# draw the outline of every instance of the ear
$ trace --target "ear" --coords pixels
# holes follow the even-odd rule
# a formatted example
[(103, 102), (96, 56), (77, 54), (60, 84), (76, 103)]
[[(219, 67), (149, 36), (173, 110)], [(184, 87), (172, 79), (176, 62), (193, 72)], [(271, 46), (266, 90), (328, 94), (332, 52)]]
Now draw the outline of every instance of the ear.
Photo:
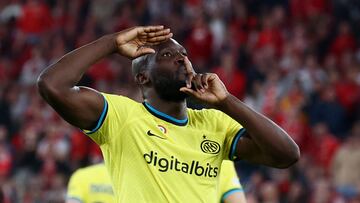
[(141, 72), (136, 74), (135, 77), (135, 82), (140, 85), (145, 85), (149, 83), (150, 81), (148, 74), (148, 72), (147, 71), (143, 71)]

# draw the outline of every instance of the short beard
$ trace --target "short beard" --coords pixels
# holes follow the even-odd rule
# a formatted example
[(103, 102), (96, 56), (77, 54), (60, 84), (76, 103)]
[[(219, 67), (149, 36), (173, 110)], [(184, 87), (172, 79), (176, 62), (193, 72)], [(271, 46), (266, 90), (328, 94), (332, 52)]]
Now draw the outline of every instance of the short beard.
[(181, 86), (182, 87), (186, 87), (186, 82), (178, 79), (173, 79), (170, 75), (164, 74), (159, 74), (155, 77), (153, 77), (153, 84), (156, 92), (161, 99), (166, 101), (175, 102), (181, 102), (185, 100), (188, 96), (188, 95), (180, 91)]

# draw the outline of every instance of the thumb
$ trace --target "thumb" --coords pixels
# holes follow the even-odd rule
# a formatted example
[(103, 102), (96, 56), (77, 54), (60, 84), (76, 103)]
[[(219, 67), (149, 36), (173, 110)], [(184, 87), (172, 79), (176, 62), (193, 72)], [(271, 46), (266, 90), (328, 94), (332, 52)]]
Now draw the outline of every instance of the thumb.
[(142, 47), (138, 49), (135, 54), (137, 55), (134, 57), (138, 57), (143, 55), (155, 53), (155, 50), (151, 48), (147, 47)]

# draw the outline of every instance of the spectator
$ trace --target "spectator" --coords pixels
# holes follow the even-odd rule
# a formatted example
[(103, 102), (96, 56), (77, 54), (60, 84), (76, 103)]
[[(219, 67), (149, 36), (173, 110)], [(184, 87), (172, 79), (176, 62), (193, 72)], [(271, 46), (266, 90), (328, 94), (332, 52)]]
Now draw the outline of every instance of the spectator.
[(327, 80), (326, 75), (324, 71), (320, 68), (316, 58), (315, 55), (309, 55), (306, 57), (304, 67), (298, 71), (298, 78), (302, 87), (303, 90), (308, 94), (312, 93), (317, 87), (317, 85), (322, 84)]
[(310, 152), (310, 153), (314, 160), (317, 165), (323, 167), (321, 168), (325, 170), (325, 173), (329, 172), (330, 167), (332, 159), (336, 152), (339, 146), (339, 142), (337, 138), (328, 131), (328, 126), (324, 123), (318, 123), (312, 128), (313, 130), (312, 135), (313, 137), (312, 142), (313, 140), (312, 152)]
[(206, 23), (204, 13), (200, 12), (196, 14), (196, 15), (193, 26), (189, 35), (186, 42), (186, 45), (189, 56), (191, 55), (192, 57), (192, 61), (197, 68), (198, 66), (198, 72), (202, 72), (206, 70), (206, 66), (211, 58), (213, 49), (213, 37), (211, 32), (207, 24)]
[(8, 134), (7, 130), (5, 126), (0, 125), (0, 181), (11, 174), (12, 167), (13, 163), (13, 157), (11, 153), (11, 147), (7, 141), (8, 139)]
[(329, 128), (331, 133), (332, 133), (338, 137), (343, 138), (346, 125), (346, 121), (345, 112), (344, 108), (341, 106), (337, 100), (334, 88), (332, 87), (325, 87), (322, 89), (320, 89), (320, 92), (315, 93), (313, 100), (309, 105), (308, 112), (309, 112), (310, 124), (314, 125), (315, 124), (321, 122), (325, 123)]
[(37, 77), (40, 73), (46, 66), (46, 64), (45, 60), (42, 55), (40, 47), (34, 47), (32, 50), (31, 55), (32, 55), (30, 59), (29, 60), (25, 62), (24, 66), (23, 66), (20, 78), (22, 84), (26, 86), (34, 85), (36, 81)]
[(356, 74), (358, 67), (350, 66), (352, 67), (347, 67), (344, 71), (344, 77), (340, 78), (339, 79), (336, 83), (335, 85), (337, 98), (339, 98), (339, 100), (340, 104), (344, 107), (349, 117), (353, 112), (355, 108), (355, 105), (358, 100), (360, 100), (360, 84), (357, 83), (356, 78), (357, 74)]
[(288, 203), (300, 203), (307, 202), (307, 194), (305, 190), (304, 185), (298, 181), (293, 181), (290, 186), (289, 192), (286, 198)]
[(50, 30), (52, 22), (52, 15), (50, 10), (47, 4), (40, 0), (26, 0), (26, 2), (22, 7), (22, 12), (21, 16), (18, 20), (18, 25), (20, 29), (23, 33), (28, 34), (31, 36), (33, 36), (41, 34)]
[(338, 27), (338, 34), (333, 42), (331, 46), (331, 52), (338, 57), (339, 57), (344, 53), (347, 51), (355, 51), (356, 45), (354, 36), (353, 36), (351, 31), (350, 24), (347, 22), (341, 22)]
[(350, 136), (346, 139), (344, 144), (343, 144), (335, 155), (332, 166), (332, 175), (336, 189), (340, 193), (344, 196), (348, 198), (357, 197), (360, 193), (358, 186), (360, 186), (360, 173), (359, 169), (360, 163), (360, 121), (358, 121), (353, 125)]
[(277, 187), (274, 183), (269, 181), (270, 182), (266, 182), (262, 185), (260, 193), (261, 193), (260, 200), (261, 202), (268, 203), (280, 203), (280, 201), (279, 192)]
[(314, 183), (313, 193), (312, 194), (309, 202), (312, 203), (335, 203), (334, 201), (335, 197), (334, 193), (332, 193), (330, 185), (328, 180), (325, 178), (318, 177)]
[(236, 67), (233, 54), (228, 52), (226, 52), (222, 54), (220, 67), (217, 67), (212, 71), (217, 74), (224, 83), (226, 86), (229, 92), (240, 99), (244, 98), (246, 79), (244, 73), (237, 67)]
[(275, 23), (273, 18), (270, 17), (272, 16), (264, 16), (263, 21), (262, 29), (259, 33), (257, 41), (255, 47), (258, 49), (265, 48), (272, 49), (276, 55), (276, 56), (280, 56), (282, 51), (283, 45), (283, 38), (282, 34), (280, 30)]

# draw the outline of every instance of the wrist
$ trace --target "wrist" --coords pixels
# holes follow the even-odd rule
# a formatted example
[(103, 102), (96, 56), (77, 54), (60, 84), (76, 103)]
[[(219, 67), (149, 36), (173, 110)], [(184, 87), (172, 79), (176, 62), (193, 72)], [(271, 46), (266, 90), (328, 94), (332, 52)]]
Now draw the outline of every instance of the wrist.
[(109, 54), (112, 54), (117, 52), (117, 46), (116, 35), (114, 34), (107, 34), (109, 35), (105, 35), (98, 40), (104, 41), (103, 42), (107, 45), (109, 52)]
[(227, 92), (226, 95), (215, 104), (213, 104), (213, 105), (215, 109), (223, 111), (224, 110), (229, 106), (232, 106), (230, 105), (235, 99), (236, 101), (236, 97), (235, 97), (231, 94)]

